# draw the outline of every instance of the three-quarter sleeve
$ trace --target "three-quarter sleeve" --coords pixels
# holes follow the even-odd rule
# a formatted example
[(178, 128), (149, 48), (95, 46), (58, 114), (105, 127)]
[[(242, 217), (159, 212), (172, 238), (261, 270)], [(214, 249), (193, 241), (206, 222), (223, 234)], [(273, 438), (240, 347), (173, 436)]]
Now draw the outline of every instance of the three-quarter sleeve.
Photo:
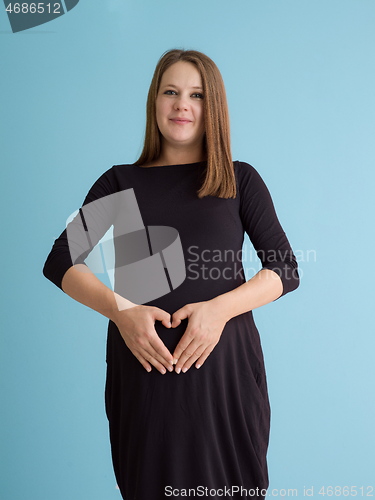
[(270, 193), (265, 183), (255, 168), (245, 162), (235, 162), (237, 167), (240, 202), (240, 215), (244, 229), (253, 245), (262, 265), (262, 269), (269, 269), (277, 273), (282, 282), (283, 291), (279, 298), (287, 293), (296, 289), (299, 285), (299, 278), (297, 261), (287, 237), (278, 219)]
[[(75, 264), (80, 263), (85, 264), (84, 260), (93, 248), (113, 223), (113, 214), (109, 208), (109, 203), (100, 203), (101, 210), (95, 207), (95, 217), (89, 217), (94, 214), (92, 210), (84, 212), (84, 207), (93, 206), (92, 202), (103, 199), (103, 202), (110, 195), (118, 190), (110, 169), (102, 175), (92, 186), (86, 196), (78, 214), (68, 225), (54, 242), (51, 250), (44, 264), (43, 271), (43, 275), (62, 290), (62, 280), (67, 270)], [(83, 227), (84, 237), (76, 231), (77, 236), (74, 248), (72, 242), (73, 238), (69, 236), (69, 232), (74, 235), (74, 230), (79, 227), (79, 223)], [(89, 222), (91, 218), (96, 226), (87, 228), (86, 218)], [(89, 237), (89, 245), (84, 246), (84, 242)], [(82, 247), (82, 251), (77, 250), (79, 245)], [(76, 252), (76, 258), (73, 256)]]

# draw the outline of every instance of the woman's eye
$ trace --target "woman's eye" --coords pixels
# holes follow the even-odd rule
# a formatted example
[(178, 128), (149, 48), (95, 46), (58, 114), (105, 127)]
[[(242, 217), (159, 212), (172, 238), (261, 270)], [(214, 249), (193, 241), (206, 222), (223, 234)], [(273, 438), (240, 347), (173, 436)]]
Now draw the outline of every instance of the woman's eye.
[[(169, 89), (169, 90), (164, 91), (164, 95), (177, 95), (177, 91)], [(190, 96), (197, 99), (203, 99), (203, 94), (201, 93), (194, 93)]]

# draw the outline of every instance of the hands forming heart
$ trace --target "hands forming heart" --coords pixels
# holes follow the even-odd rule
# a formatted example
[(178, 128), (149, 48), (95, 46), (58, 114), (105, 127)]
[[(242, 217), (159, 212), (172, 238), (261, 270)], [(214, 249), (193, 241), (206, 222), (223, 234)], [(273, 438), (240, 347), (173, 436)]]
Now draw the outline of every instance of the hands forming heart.
[[(165, 375), (166, 370), (185, 373), (195, 362), (196, 369), (201, 367), (219, 341), (223, 330), (228, 319), (223, 311), (212, 301), (199, 302), (187, 304), (171, 315), (162, 309), (152, 306), (137, 305), (121, 312), (118, 317), (116, 324), (127, 346), (146, 370), (150, 372), (153, 366)], [(159, 319), (166, 328), (176, 328), (183, 319), (188, 319), (188, 325), (172, 355), (155, 331), (155, 321)]]

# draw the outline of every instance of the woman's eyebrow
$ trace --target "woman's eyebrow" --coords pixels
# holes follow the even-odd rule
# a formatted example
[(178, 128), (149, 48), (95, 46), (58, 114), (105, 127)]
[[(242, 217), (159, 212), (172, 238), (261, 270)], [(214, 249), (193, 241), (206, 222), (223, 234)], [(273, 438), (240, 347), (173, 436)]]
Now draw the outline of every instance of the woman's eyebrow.
[[(179, 87), (173, 84), (166, 84), (161, 87), (172, 87), (177, 88)], [(194, 86), (192, 87), (191, 88), (191, 89), (202, 90), (203, 90), (202, 87), (198, 86)]]

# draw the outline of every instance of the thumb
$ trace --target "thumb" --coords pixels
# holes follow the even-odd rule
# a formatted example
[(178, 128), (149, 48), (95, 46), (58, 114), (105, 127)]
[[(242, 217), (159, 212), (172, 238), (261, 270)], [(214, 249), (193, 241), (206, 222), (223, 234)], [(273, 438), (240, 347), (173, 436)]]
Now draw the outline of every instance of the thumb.
[(187, 308), (185, 306), (173, 313), (172, 318), (172, 328), (178, 327), (181, 322), (182, 319), (186, 319), (188, 316)]
[(154, 315), (153, 314), (154, 319), (161, 321), (164, 326), (168, 328), (172, 327), (171, 326), (171, 315), (167, 312), (159, 308), (155, 308)]

